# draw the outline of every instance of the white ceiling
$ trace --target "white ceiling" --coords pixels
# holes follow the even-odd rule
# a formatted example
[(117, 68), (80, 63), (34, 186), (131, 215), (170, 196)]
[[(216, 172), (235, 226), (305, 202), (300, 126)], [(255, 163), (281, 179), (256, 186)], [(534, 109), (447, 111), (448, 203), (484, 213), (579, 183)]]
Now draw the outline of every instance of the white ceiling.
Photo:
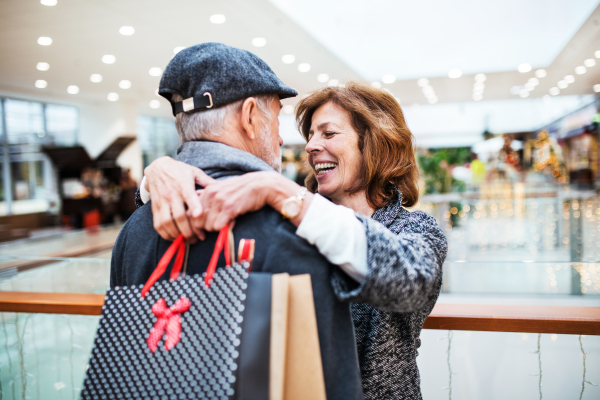
[(535, 68), (547, 67), (570, 40), (600, 2), (599, 0), (513, 0), (493, 1), (471, 0), (431, 0), (425, 1), (403, 0), (346, 0), (342, 3), (336, 0), (269, 0), (367, 81), (380, 81), (384, 74), (394, 74), (397, 79), (412, 79), (424, 77), (445, 77), (450, 69), (459, 68), (466, 74), (513, 71), (522, 63), (529, 63)]

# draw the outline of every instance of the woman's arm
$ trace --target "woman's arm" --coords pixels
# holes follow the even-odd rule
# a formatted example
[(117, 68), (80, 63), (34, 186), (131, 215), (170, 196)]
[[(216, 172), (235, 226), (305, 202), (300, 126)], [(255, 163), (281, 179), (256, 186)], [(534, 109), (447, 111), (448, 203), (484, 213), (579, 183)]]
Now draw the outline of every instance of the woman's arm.
[(367, 260), (369, 273), (362, 284), (358, 285), (341, 274), (334, 275), (332, 282), (337, 296), (342, 300), (368, 304), (383, 311), (398, 312), (410, 312), (422, 309), (436, 300), (441, 286), (442, 267), (447, 251), (447, 240), (434, 218), (424, 213), (417, 211), (410, 214), (406, 225), (399, 234), (395, 234), (382, 224), (368, 217), (359, 216), (365, 228), (368, 243)]

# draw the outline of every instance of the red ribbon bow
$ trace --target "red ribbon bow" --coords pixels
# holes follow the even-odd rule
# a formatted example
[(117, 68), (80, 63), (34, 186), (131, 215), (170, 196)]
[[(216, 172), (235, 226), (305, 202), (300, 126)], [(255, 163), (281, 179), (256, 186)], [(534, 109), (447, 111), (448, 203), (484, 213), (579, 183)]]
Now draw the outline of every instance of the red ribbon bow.
[(189, 310), (191, 303), (189, 299), (182, 297), (171, 307), (167, 308), (166, 302), (162, 297), (153, 305), (152, 310), (157, 319), (147, 339), (147, 344), (152, 354), (157, 350), (158, 344), (166, 332), (165, 348), (167, 351), (173, 348), (180, 340), (181, 328), (181, 314)]

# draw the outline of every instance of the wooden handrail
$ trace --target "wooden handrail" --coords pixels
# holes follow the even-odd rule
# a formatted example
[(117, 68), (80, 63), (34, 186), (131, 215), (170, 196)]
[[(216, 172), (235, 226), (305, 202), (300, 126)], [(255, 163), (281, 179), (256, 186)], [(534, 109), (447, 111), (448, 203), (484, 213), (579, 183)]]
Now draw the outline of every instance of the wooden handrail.
[[(600, 307), (531, 306), (501, 305), (446, 304), (441, 303), (436, 305), (424, 324), (424, 329), (513, 332), (600, 335)], [(100, 315), (105, 296), (101, 294), (20, 292), (0, 292), (0, 312), (56, 313), (61, 314)]]

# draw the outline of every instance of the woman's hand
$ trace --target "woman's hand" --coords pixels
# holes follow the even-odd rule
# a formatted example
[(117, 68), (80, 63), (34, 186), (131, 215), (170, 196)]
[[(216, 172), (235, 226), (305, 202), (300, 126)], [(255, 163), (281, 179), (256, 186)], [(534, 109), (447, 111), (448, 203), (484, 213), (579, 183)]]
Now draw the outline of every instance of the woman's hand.
[[(199, 217), (194, 217), (188, 210), (188, 216), (192, 221), (195, 230), (218, 231), (239, 216), (249, 212), (256, 211), (268, 205), (279, 211), (283, 203), (287, 198), (297, 195), (301, 187), (294, 182), (275, 172), (253, 172), (239, 176), (217, 181), (209, 185), (203, 190), (199, 191), (203, 212)], [(302, 211), (291, 221), (298, 227), (312, 199), (313, 194), (307, 193), (303, 201)]]
[(196, 237), (203, 240), (206, 234), (201, 230), (196, 228), (191, 222), (192, 218), (200, 217), (203, 213), (202, 205), (195, 190), (197, 184), (205, 188), (216, 181), (200, 169), (175, 160), (169, 157), (161, 157), (151, 163), (144, 171), (146, 178), (146, 190), (151, 193), (151, 202), (154, 227), (163, 239), (173, 241), (181, 232), (187, 240), (195, 241)]

